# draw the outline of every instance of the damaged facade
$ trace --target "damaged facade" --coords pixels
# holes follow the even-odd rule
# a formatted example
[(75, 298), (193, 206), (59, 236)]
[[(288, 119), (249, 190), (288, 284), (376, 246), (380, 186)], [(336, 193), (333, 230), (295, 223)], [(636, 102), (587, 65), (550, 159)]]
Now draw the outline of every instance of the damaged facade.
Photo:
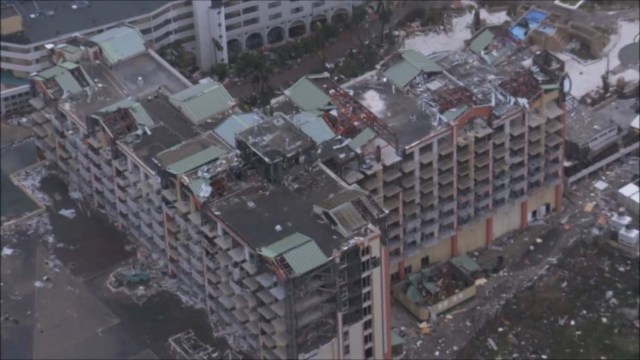
[(493, 29), (490, 36), (472, 40), (467, 49), (428, 58), (414, 51), (402, 51), (381, 66), (379, 73), (341, 88), (326, 74), (305, 76), (285, 91), (286, 101), (273, 103), (274, 115), (241, 114), (223, 85), (207, 79), (193, 86), (139, 40), (123, 43), (117, 34), (141, 35), (126, 27), (112, 30), (112, 35), (83, 40), (74, 57), (61, 54), (55, 66), (31, 77), (45, 107), (34, 125), (41, 156), (55, 162), (91, 203), (142, 244), (148, 256), (178, 279), (179, 287), (232, 326), (261, 358), (390, 358), (393, 345), (390, 320), (391, 283), (464, 253), (489, 244), (493, 239), (560, 208), (564, 151), (564, 63), (546, 53), (520, 47), (506, 30)]
[[(408, 274), (488, 244), (494, 239), (510, 231), (527, 227), (528, 223), (561, 207), (564, 148), (564, 95), (561, 85), (564, 74), (564, 62), (546, 51), (536, 52), (521, 46), (505, 29), (493, 28), (490, 36), (480, 40), (476, 36), (464, 50), (427, 57), (410, 50), (401, 52), (381, 66), (377, 74), (341, 88), (332, 82), (327, 74), (306, 76), (284, 92), (289, 99), (274, 104), (276, 110), (292, 109), (291, 103), (330, 128), (335, 137), (323, 143), (328, 153), (320, 160), (349, 184), (357, 184), (369, 193), (388, 213), (383, 227), (391, 262), (392, 281), (404, 279)], [(300, 127), (312, 136), (327, 132), (323, 127)]]
[[(389, 259), (380, 230), (386, 211), (365, 191), (348, 184), (317, 160), (323, 151), (318, 143), (295, 125), (301, 123), (281, 113), (270, 117), (257, 113), (241, 114), (223, 85), (208, 79), (194, 86), (143, 44), (140, 34), (124, 26), (98, 38), (84, 39), (73, 57), (60, 53), (55, 66), (31, 77), (44, 107), (33, 123), (39, 155), (51, 161), (68, 174), (68, 181), (80, 190), (86, 200), (139, 242), (143, 254), (178, 280), (179, 289), (197, 299), (209, 313), (227, 321), (258, 357), (277, 359), (300, 358), (389, 358), (391, 353)], [(121, 43), (119, 34), (126, 34), (130, 41)]]

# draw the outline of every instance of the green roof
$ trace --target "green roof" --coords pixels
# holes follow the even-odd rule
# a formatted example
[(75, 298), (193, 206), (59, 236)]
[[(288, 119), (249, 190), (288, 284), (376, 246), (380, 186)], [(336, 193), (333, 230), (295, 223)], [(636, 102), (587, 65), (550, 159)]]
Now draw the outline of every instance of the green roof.
[(116, 110), (120, 108), (125, 108), (130, 110), (135, 119), (137, 124), (140, 125), (150, 127), (155, 123), (150, 116), (141, 104), (137, 102), (130, 98), (127, 98), (106, 107), (98, 111), (101, 112), (111, 112)]
[(197, 178), (191, 179), (188, 185), (192, 193), (193, 194), (200, 198), (200, 195), (199, 195), (202, 185), (206, 183), (204, 179), (199, 177)]
[(327, 105), (330, 101), (329, 96), (316, 86), (306, 77), (306, 76), (300, 79), (289, 88), (283, 92), (302, 110), (317, 114), (322, 113), (318, 109)]
[(440, 72), (443, 70), (441, 66), (437, 64), (434, 60), (428, 58), (421, 53), (414, 50), (406, 50), (401, 53), (403, 58), (414, 66), (421, 71), (426, 72)]
[(452, 259), (451, 258), (451, 263), (460, 268), (470, 273), (481, 270), (478, 264), (473, 260), (466, 254), (464, 254)]
[(44, 80), (54, 79), (62, 89), (64, 91), (66, 91), (72, 94), (77, 94), (83, 91), (80, 85), (75, 79), (69, 70), (69, 66), (56, 65), (40, 72), (35, 77)]
[(167, 171), (172, 173), (178, 175), (184, 174), (194, 169), (213, 161), (226, 154), (226, 151), (216, 146), (212, 146), (204, 150), (198, 152), (167, 166)]
[(108, 63), (112, 65), (140, 54), (146, 51), (144, 39), (142, 35), (136, 28), (129, 26), (121, 26), (103, 32), (90, 38), (90, 40), (98, 44), (102, 51), (102, 56), (106, 58)]
[(541, 87), (544, 90), (552, 90), (559, 89), (559, 84), (555, 83), (551, 83), (553, 84), (542, 84)]
[(407, 289), (406, 294), (410, 301), (414, 303), (419, 303), (422, 299), (422, 297), (420, 293), (416, 287), (412, 284), (410, 284)]
[(455, 120), (456, 119), (463, 113), (468, 109), (468, 106), (464, 105), (463, 106), (451, 109), (445, 112), (443, 115), (450, 122)]
[(283, 254), (283, 256), (288, 263), (296, 276), (298, 276), (310, 271), (327, 262), (328, 259), (326, 257), (314, 240), (313, 240), (302, 245)]
[(401, 337), (394, 331), (392, 331), (392, 346), (396, 346), (403, 345), (405, 342), (405, 340)]
[(314, 240), (303, 234), (296, 232), (266, 247), (258, 249), (258, 253), (269, 258), (274, 259), (279, 256), (282, 256), (290, 266), (296, 276), (301, 275), (323, 264), (328, 260), (322, 251), (318, 246)]
[(496, 37), (488, 28), (475, 37), (471, 42), (469, 46), (469, 49), (479, 55), (489, 44)]
[(222, 84), (212, 80), (195, 85), (170, 96), (170, 101), (184, 113), (193, 123), (197, 124), (231, 108), (234, 104), (234, 100)]
[(226, 119), (215, 128), (214, 132), (224, 139), (227, 143), (235, 148), (236, 143), (235, 138), (236, 134), (242, 131), (262, 123), (262, 118), (254, 113), (247, 113), (245, 114), (233, 115)]
[(356, 150), (372, 139), (376, 136), (375, 132), (371, 129), (370, 128), (366, 128), (361, 132), (348, 143), (348, 145), (351, 149)]
[(307, 112), (302, 112), (293, 116), (292, 123), (311, 138), (316, 144), (320, 144), (335, 137), (336, 136), (334, 132), (320, 116)]
[(421, 72), (441, 72), (443, 69), (433, 60), (414, 50), (404, 50), (401, 54), (403, 59), (399, 61), (389, 68), (383, 75), (388, 78), (399, 88), (403, 88)]
[(403, 88), (413, 80), (420, 72), (420, 70), (407, 61), (403, 59), (398, 62), (385, 71), (384, 76), (394, 83), (398, 88)]
[(2, 70), (0, 73), (0, 82), (5, 85), (16, 86), (28, 85), (29, 83), (28, 79), (23, 78), (19, 78), (15, 76), (14, 76), (12, 72), (8, 70)]

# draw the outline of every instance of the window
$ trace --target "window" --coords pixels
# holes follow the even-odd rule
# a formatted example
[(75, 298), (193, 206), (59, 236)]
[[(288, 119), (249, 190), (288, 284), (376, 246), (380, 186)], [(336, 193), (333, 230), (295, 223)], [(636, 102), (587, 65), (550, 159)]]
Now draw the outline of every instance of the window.
[(366, 291), (365, 293), (364, 291), (363, 298), (363, 302), (366, 302), (371, 300), (371, 293), (370, 291)]
[(399, 280), (399, 277), (397, 272), (394, 272), (391, 276), (391, 282), (395, 282)]
[(364, 322), (364, 330), (368, 330), (372, 328), (372, 319), (369, 319)]
[(344, 355), (349, 355), (350, 353), (350, 346), (348, 345), (344, 345)]
[(246, 26), (252, 25), (258, 23), (260, 18), (256, 17), (244, 21), (243, 25)]
[(274, 20), (282, 17), (282, 13), (277, 13), (269, 15), (269, 20)]
[(236, 11), (230, 12), (225, 14), (225, 17), (227, 20), (235, 18), (240, 16), (241, 14), (242, 13), (238, 10)]
[(258, 11), (258, 7), (257, 5), (253, 5), (255, 6), (248, 7), (242, 10), (242, 13), (243, 15), (251, 13), (256, 12)]
[(362, 279), (362, 286), (363, 288), (367, 288), (367, 287), (371, 286), (371, 280), (370, 276), (367, 276)]
[(373, 350), (370, 346), (370, 348), (365, 349), (365, 358), (372, 358), (373, 356)]
[(367, 316), (371, 314), (371, 305), (367, 305), (367, 306), (363, 308), (363, 316)]
[(273, 1), (275, 2), (271, 2), (268, 4), (268, 8), (273, 8), (277, 7), (281, 5), (281, 1)]
[(236, 24), (231, 24), (226, 26), (226, 31), (229, 31), (237, 29), (242, 27), (242, 23), (234, 23)]
[(410, 274), (412, 271), (412, 267), (413, 266), (409, 265), (405, 267), (405, 274)]
[(299, 7), (292, 8), (290, 11), (291, 14), (294, 14), (299, 13), (303, 11), (303, 7), (301, 6), (297, 6)]
[(421, 259), (421, 266), (423, 269), (429, 266), (429, 256), (426, 256)]
[(371, 263), (370, 259), (368, 259), (363, 262), (362, 263), (362, 272), (370, 271)]
[(370, 344), (372, 341), (372, 335), (371, 333), (366, 335), (365, 334), (364, 339), (365, 345)]
[(321, 1), (316, 1), (312, 3), (312, 7), (314, 8), (316, 7), (320, 7), (324, 5), (325, 3), (325, 1), (323, 0), (319, 0)]
[(370, 248), (371, 247), (367, 246), (362, 249), (361, 250), (361, 257), (364, 257), (370, 254)]
[(343, 334), (343, 341), (345, 342), (349, 341), (349, 333), (348, 331), (344, 331)]

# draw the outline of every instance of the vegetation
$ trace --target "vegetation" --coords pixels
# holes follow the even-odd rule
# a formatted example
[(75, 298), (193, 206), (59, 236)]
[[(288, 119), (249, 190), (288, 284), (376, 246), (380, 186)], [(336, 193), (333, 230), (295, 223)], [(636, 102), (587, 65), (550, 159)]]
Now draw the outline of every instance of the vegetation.
[(425, 27), (428, 26), (434, 26), (441, 25), (443, 21), (446, 9), (443, 7), (437, 7), (431, 8), (427, 11), (424, 7), (417, 7), (406, 13), (397, 23), (397, 27), (403, 27), (410, 23), (419, 22), (421, 26)]
[(376, 14), (378, 15), (381, 25), (380, 44), (384, 44), (384, 34), (385, 26), (390, 23), (392, 13), (391, 4), (389, 1), (383, 0), (378, 0), (376, 10)]
[(212, 75), (216, 77), (216, 78), (219, 82), (223, 82), (228, 76), (229, 74), (229, 70), (226, 64), (222, 63), (218, 63), (218, 64), (213, 65), (210, 71)]
[(332, 72), (334, 75), (338, 75), (347, 78), (353, 78), (361, 75), (374, 68), (379, 61), (380, 57), (377, 46), (369, 43), (358, 49), (351, 50), (342, 61), (338, 62)]

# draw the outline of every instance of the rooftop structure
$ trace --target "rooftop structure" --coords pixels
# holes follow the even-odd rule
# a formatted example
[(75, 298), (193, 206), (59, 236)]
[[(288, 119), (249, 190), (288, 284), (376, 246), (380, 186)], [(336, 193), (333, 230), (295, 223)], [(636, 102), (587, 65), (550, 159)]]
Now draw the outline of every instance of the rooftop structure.
[(129, 26), (123, 26), (108, 30), (90, 38), (90, 40), (96, 43), (101, 48), (105, 63), (109, 66), (113, 66), (121, 62), (141, 54), (145, 52), (145, 47), (144, 40), (141, 33), (136, 28)]
[(189, 120), (195, 124), (199, 124), (214, 117), (215, 116), (229, 111), (234, 107), (235, 101), (227, 91), (221, 84), (210, 79), (206, 79), (198, 84), (176, 93), (170, 96), (169, 99), (173, 105), (181, 111)]

